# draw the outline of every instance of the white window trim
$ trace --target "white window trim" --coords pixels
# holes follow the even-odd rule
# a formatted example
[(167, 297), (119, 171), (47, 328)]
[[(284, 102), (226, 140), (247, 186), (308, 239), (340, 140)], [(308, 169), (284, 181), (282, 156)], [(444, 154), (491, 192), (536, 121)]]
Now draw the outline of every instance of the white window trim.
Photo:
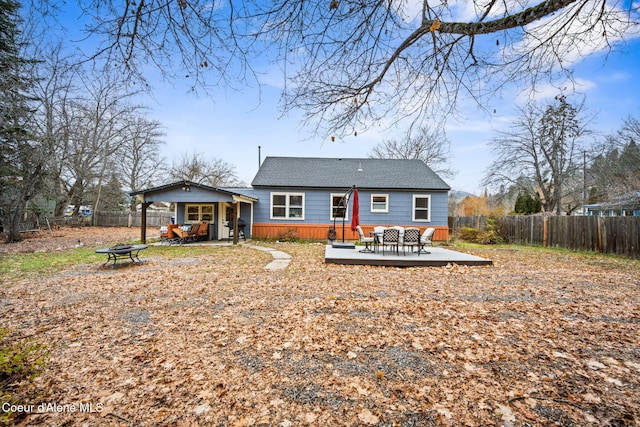
[[(274, 192), (270, 193), (270, 219), (275, 220), (288, 220), (303, 221), (305, 218), (305, 205), (306, 201), (305, 197), (305, 193)], [(290, 207), (289, 203), (290, 199), (290, 196), (302, 196), (302, 217), (289, 217)], [(275, 216), (273, 214), (273, 196), (285, 196), (285, 209), (286, 215), (285, 217)]]
[[(412, 209), (412, 221), (415, 222), (431, 222), (431, 211), (432, 213), (431, 204), (431, 195), (423, 194), (414, 194), (413, 196)], [(419, 198), (427, 198), (428, 200), (428, 217), (425, 221), (425, 219), (416, 219), (416, 199), (418, 199)]]
[[(389, 209), (388, 210), (389, 204), (389, 195), (387, 194), (371, 194), (371, 207), (370, 209), (371, 213), (388, 213)], [(385, 202), (385, 209), (374, 209), (374, 200), (373, 202), (374, 197), (385, 197), (386, 201)]]
[[(333, 199), (334, 197), (338, 197), (340, 198), (344, 197), (344, 193), (331, 193), (330, 196), (330, 210), (329, 214), (330, 218), (331, 221), (338, 220), (342, 221), (343, 217), (338, 217), (334, 218), (333, 215), (333, 210), (334, 206), (333, 203)], [(348, 197), (345, 201), (346, 206), (345, 207), (345, 216), (344, 221), (348, 221), (349, 213), (348, 204), (349, 202)]]
[[(204, 206), (211, 207), (211, 219), (205, 221), (209, 222), (213, 222), (213, 217), (215, 210), (214, 205), (207, 203), (186, 203), (184, 210), (184, 217), (185, 223), (198, 222), (202, 222), (203, 220), (202, 218), (203, 214), (202, 209)], [(189, 214), (188, 209), (193, 206), (196, 206), (198, 209), (198, 220), (191, 220), (188, 218)]]

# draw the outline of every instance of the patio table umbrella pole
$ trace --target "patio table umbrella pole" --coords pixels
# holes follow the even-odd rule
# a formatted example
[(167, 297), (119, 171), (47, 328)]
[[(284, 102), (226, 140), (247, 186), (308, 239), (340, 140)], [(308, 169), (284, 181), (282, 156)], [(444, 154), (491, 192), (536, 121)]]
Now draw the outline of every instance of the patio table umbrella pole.
[[(342, 243), (344, 243), (345, 239), (345, 217), (344, 213), (346, 210), (347, 199), (350, 193), (354, 192), (355, 190), (357, 193), (356, 186), (354, 185), (345, 193), (340, 202), (340, 207), (341, 205), (343, 210), (342, 221)], [(335, 217), (334, 219), (334, 224), (335, 222)]]

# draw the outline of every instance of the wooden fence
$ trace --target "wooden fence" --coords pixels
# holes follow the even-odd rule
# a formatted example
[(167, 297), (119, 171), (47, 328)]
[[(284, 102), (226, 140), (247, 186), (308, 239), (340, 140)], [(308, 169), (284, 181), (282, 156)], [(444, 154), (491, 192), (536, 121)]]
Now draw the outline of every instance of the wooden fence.
[[(538, 245), (546, 247), (559, 247), (574, 250), (583, 250), (620, 255), (640, 260), (640, 217), (608, 217), (586, 216), (506, 216), (494, 218), (496, 230), (509, 243), (529, 245)], [(467, 227), (485, 230), (487, 226), (487, 217), (449, 217), (449, 226), (454, 236), (460, 228)]]
[[(119, 212), (99, 212), (94, 215), (94, 225), (99, 226), (115, 226), (136, 227), (140, 227), (141, 223), (141, 212)], [(147, 227), (158, 227), (169, 224), (173, 215), (171, 212), (159, 212), (147, 211)]]

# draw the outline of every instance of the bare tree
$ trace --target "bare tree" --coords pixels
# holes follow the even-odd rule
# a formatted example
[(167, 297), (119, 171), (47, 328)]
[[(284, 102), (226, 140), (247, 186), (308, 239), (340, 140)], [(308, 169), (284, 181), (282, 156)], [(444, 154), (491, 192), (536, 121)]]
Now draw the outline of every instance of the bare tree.
[(373, 148), (369, 157), (376, 158), (417, 159), (421, 160), (437, 173), (444, 177), (452, 177), (456, 174), (449, 168), (448, 164), (450, 153), (450, 144), (444, 132), (435, 128), (425, 127), (420, 128), (414, 137), (408, 132), (403, 139), (397, 140), (386, 140)]
[[(118, 76), (109, 72), (102, 72), (97, 77), (92, 74), (83, 74), (78, 81), (83, 84), (78, 90), (79, 95), (66, 106), (65, 113), (66, 126), (64, 148), (60, 153), (63, 166), (61, 175), (65, 185), (69, 202), (74, 205), (76, 214), (82, 204), (92, 202), (94, 212), (99, 208), (102, 185), (106, 178), (117, 170), (121, 160), (114, 156), (118, 153), (128, 140), (133, 122), (130, 118), (142, 114), (142, 106), (130, 103), (130, 99), (137, 93), (129, 88)], [(89, 187), (95, 187), (95, 196), (91, 200), (87, 200), (85, 194)]]
[(215, 158), (209, 159), (203, 155), (195, 152), (189, 154), (185, 153), (178, 159), (174, 161), (169, 170), (169, 178), (176, 181), (186, 180), (215, 187), (224, 186), (235, 186), (239, 183), (234, 166), (220, 159)]
[(563, 96), (558, 96), (554, 103), (543, 108), (533, 103), (522, 109), (511, 130), (502, 132), (491, 143), (495, 158), (488, 169), (482, 184), (495, 187), (503, 184), (531, 194), (539, 193), (545, 212), (555, 211), (558, 215), (562, 209), (569, 211), (576, 208), (573, 204), (567, 208), (562, 203), (567, 191), (575, 189), (569, 182), (582, 168), (582, 149), (586, 147), (586, 137), (590, 134), (587, 121), (582, 115), (583, 107), (570, 105)]
[[(575, 61), (596, 51), (613, 49), (638, 27), (639, 17), (636, 3), (622, 0), (541, 0), (533, 4), (517, 0), (453, 2), (441, 0), (425, 0), (421, 2), (334, 0), (321, 1), (285, 0), (274, 3), (257, 0), (235, 1), (185, 0), (168, 2), (155, 0), (91, 1), (77, 0), (84, 17), (92, 18), (86, 30), (99, 37), (96, 56), (102, 56), (140, 77), (150, 63), (167, 75), (202, 87), (257, 77), (251, 59), (273, 53), (271, 59), (278, 60), (288, 79), (283, 105), (288, 109), (303, 108), (307, 120), (326, 132), (349, 134), (383, 120), (391, 122), (405, 118), (421, 123), (456, 110), (460, 98), (475, 98), (480, 106), (506, 82), (533, 84), (572, 77), (571, 68)], [(51, 2), (40, 1), (40, 6), (55, 17)]]
[[(165, 160), (160, 157), (160, 145), (164, 143), (161, 138), (165, 136), (160, 123), (139, 115), (133, 115), (125, 119), (131, 123), (127, 127), (128, 134), (118, 152), (119, 162), (118, 167), (124, 182), (130, 191), (136, 191), (152, 185), (162, 175), (158, 172), (165, 169)], [(135, 198), (132, 198), (130, 207), (131, 211), (136, 211)]]
[(621, 197), (629, 193), (638, 191), (640, 187), (640, 148), (637, 143), (640, 139), (640, 120), (629, 116), (624, 121), (622, 127), (615, 133), (606, 137), (603, 144), (599, 149), (599, 153), (589, 160), (588, 174), (589, 198), (589, 203), (596, 203), (610, 200), (617, 197)]
[(42, 192), (48, 197), (56, 201), (54, 215), (61, 216), (67, 204), (65, 185), (61, 178), (68, 151), (69, 137), (68, 109), (77, 94), (73, 81), (76, 75), (76, 68), (70, 59), (62, 55), (62, 44), (51, 45), (41, 43), (34, 47), (34, 55), (42, 59), (38, 63), (36, 72), (39, 77), (35, 84), (35, 93), (39, 101), (37, 115), (39, 119), (35, 123), (38, 132), (42, 137), (42, 142), (45, 146), (50, 147), (47, 163), (48, 177)]

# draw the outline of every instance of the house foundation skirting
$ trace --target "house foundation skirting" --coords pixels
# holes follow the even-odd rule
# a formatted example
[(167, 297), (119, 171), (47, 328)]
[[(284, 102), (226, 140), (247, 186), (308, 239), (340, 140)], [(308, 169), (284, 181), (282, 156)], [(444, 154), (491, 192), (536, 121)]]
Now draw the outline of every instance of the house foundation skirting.
[[(318, 240), (327, 240), (329, 228), (333, 228), (333, 224), (310, 224), (288, 223), (279, 224), (267, 223), (254, 223), (252, 226), (252, 237), (259, 238), (301, 239)], [(448, 241), (449, 226), (418, 225), (412, 224), (407, 225), (399, 224), (376, 224), (372, 225), (364, 224), (360, 224), (366, 236), (373, 232), (374, 226), (386, 226), (399, 225), (403, 227), (418, 227), (422, 232), (428, 227), (434, 227), (436, 230), (433, 237), (433, 241)], [(344, 225), (344, 240), (359, 240), (358, 233), (351, 231), (350, 222)], [(337, 223), (335, 227), (336, 231), (336, 240), (343, 240), (342, 223)]]

